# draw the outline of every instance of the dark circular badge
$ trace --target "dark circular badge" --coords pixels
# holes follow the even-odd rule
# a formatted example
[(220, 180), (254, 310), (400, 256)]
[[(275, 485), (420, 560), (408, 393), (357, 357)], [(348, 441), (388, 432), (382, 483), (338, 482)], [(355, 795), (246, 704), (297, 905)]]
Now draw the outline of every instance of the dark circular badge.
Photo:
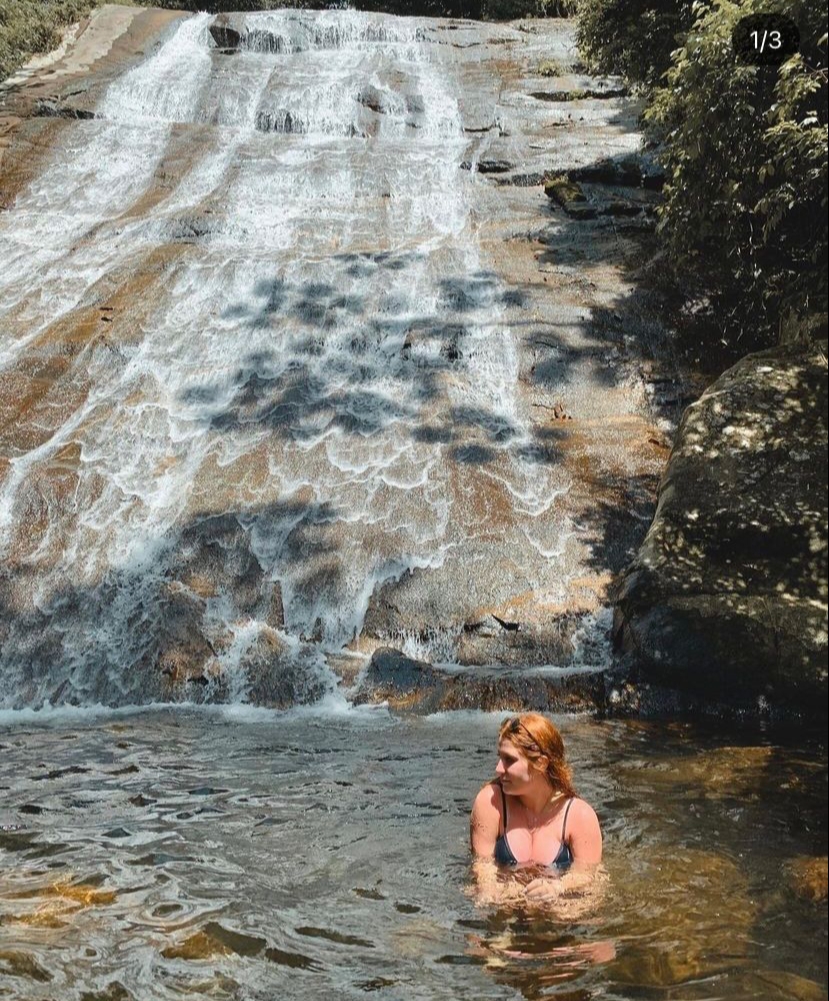
[(732, 46), (739, 61), (745, 64), (778, 66), (798, 51), (800, 42), (800, 34), (796, 23), (790, 18), (784, 15), (771, 13), (765, 14), (759, 13), (740, 18), (732, 32)]

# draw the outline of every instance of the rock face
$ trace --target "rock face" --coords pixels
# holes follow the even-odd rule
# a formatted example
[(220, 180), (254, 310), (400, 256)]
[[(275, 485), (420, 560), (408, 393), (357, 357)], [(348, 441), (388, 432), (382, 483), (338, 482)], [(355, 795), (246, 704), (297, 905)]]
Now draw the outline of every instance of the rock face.
[(532, 673), (502, 669), (477, 670), (473, 672), (441, 670), (426, 662), (416, 660), (391, 647), (376, 650), (351, 696), (356, 704), (386, 701), (393, 710), (426, 714), (439, 711), (473, 708), (482, 710), (575, 712), (594, 711), (605, 703), (605, 675), (600, 671), (574, 673)]
[[(638, 105), (620, 96), (619, 81), (587, 76), (575, 61), (574, 22), (559, 19), (492, 25), (445, 19), (401, 19), (349, 10), (200, 14), (107, 6), (97, 9), (66, 52), (0, 93), (0, 615), (0, 705), (245, 698), (277, 706), (310, 700), (384, 645), (459, 669), (436, 705), (564, 705), (547, 680), (568, 669), (581, 679), (608, 664), (605, 609), (610, 580), (634, 555), (649, 519), (666, 450), (650, 409), (642, 360), (648, 350), (630, 280), (653, 193), (640, 184)], [(543, 193), (542, 180), (580, 169), (588, 218), (574, 218)]]
[(779, 348), (748, 356), (721, 376), (685, 414), (661, 484), (655, 519), (636, 558), (624, 574), (618, 591), (614, 628), (616, 644), (633, 657), (644, 679), (706, 701), (800, 709), (810, 714), (826, 714), (827, 668), (827, 375), (825, 346)]

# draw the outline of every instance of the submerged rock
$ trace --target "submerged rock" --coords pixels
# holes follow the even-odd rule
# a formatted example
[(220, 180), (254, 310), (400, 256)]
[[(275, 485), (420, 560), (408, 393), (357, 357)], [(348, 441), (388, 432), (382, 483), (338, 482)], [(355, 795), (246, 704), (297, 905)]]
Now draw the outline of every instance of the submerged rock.
[(161, 951), (164, 958), (173, 959), (201, 960), (234, 954), (240, 956), (255, 956), (262, 952), (267, 944), (266, 940), (228, 929), (217, 922), (212, 921), (179, 944), (171, 945)]
[[(672, 986), (681, 997), (685, 985), (704, 976), (726, 975), (733, 964), (745, 960), (749, 930), (755, 926), (760, 908), (744, 872), (736, 863), (721, 852), (687, 845), (650, 845), (648, 852), (632, 851), (635, 861), (632, 868), (629, 860), (622, 859), (614, 876), (618, 883), (616, 906), (625, 916), (630, 945), (617, 956), (612, 966), (614, 982), (632, 993), (635, 985), (650, 984), (668, 994)], [(653, 930), (658, 927), (671, 927), (671, 940), (655, 941)], [(714, 948), (711, 941), (727, 941), (727, 947)], [(649, 889), (648, 899), (643, 899), (641, 888), (645, 884)], [(683, 900), (683, 906), (677, 907), (677, 899)]]
[(22, 978), (39, 983), (48, 983), (53, 979), (53, 975), (36, 961), (33, 955), (22, 950), (10, 949), (2, 949), (0, 953), (0, 974), (10, 977)]
[(615, 639), (618, 647), (632, 656), (642, 679), (712, 701), (728, 701), (750, 708), (769, 705), (825, 716), (827, 687), (827, 416), (826, 357), (821, 349), (781, 348), (750, 355), (720, 377), (685, 413), (661, 483), (656, 516), (638, 555), (625, 572), (616, 598)]
[(802, 856), (794, 859), (789, 863), (788, 868), (792, 884), (797, 894), (805, 899), (817, 902), (825, 902), (829, 893), (829, 861), (826, 856)]

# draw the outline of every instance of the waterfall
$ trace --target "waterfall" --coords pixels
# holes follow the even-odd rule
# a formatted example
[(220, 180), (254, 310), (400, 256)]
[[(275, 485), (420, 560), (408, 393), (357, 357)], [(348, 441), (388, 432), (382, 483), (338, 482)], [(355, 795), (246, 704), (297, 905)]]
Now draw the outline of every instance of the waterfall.
[[(539, 458), (516, 398), (519, 358), (503, 309), (508, 293), (481, 260), (474, 198), (478, 175), (461, 167), (487, 140), (466, 135), (450, 53), (432, 39), (426, 22), (348, 11), (285, 11), (247, 15), (234, 52), (216, 46), (208, 14), (181, 20), (155, 53), (111, 83), (92, 120), (67, 123), (50, 164), (0, 217), (1, 374), (10, 381), (32, 363), (61, 378), (55, 389), (21, 403), (19, 437), (0, 488), (0, 705), (9, 707), (53, 701), (139, 703), (167, 697), (268, 700), (313, 698), (333, 683), (325, 661), (358, 638), (377, 588), (413, 573), (445, 573), (451, 630), (488, 592), (487, 548), (497, 536), (512, 559), (503, 583), (515, 592), (540, 586), (565, 538), (554, 504), (567, 481)], [(439, 606), (422, 611), (432, 629)]]

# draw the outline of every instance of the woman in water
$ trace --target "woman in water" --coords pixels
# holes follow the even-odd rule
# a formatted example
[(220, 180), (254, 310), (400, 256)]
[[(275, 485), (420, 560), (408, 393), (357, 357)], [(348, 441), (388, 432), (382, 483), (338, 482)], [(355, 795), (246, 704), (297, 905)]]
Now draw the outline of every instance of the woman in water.
[[(474, 802), (470, 824), (471, 846), (476, 858), (476, 871), (481, 897), (484, 901), (524, 898), (531, 901), (547, 900), (559, 897), (563, 891), (586, 885), (602, 856), (602, 838), (598, 819), (593, 809), (575, 794), (569, 767), (565, 763), (563, 741), (556, 727), (541, 714), (525, 713), (506, 720), (499, 730), (496, 778), (481, 789)], [(499, 877), (499, 867), (526, 868), (536, 877), (524, 886), (518, 880), (505, 884)]]

